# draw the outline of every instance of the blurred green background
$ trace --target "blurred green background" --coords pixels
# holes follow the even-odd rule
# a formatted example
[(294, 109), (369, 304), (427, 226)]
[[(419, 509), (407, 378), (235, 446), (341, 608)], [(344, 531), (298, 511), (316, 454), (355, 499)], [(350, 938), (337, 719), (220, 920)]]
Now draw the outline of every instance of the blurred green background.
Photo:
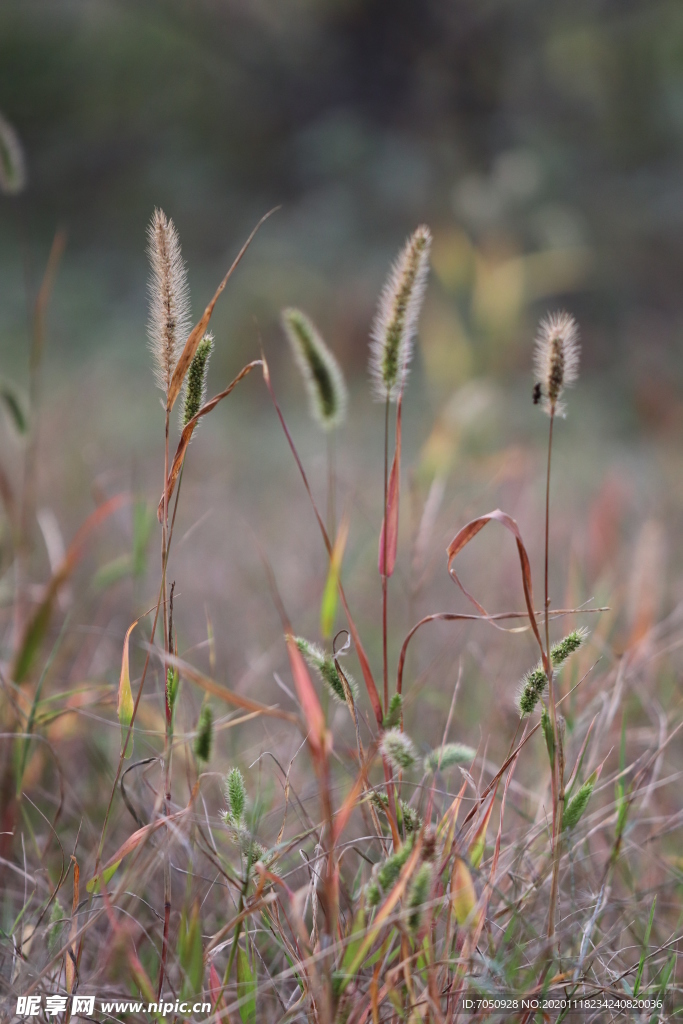
[(52, 355), (62, 361), (106, 357), (125, 367), (144, 365), (145, 227), (156, 203), (177, 222), (188, 263), (197, 315), (245, 234), (266, 209), (281, 204), (216, 313), (219, 370), (255, 349), (256, 326), (270, 339), (282, 303), (302, 303), (316, 316), (352, 371), (363, 372), (369, 318), (388, 262), (408, 231), (424, 219), (435, 231), (435, 282), (425, 324), (421, 369), (437, 387), (452, 387), (476, 374), (525, 369), (536, 316), (550, 304), (566, 304), (583, 325), (585, 371), (619, 389), (626, 416), (645, 428), (679, 418), (683, 240), (683, 11), (677, 2), (564, 3), (523, 0), (384, 2), (369, 0), (231, 0), (163, 3), (103, 0), (5, 0), (0, 8), (0, 107), (24, 141), (29, 185), (19, 204), (2, 201), (0, 310), (3, 360), (20, 366), (27, 330), (19, 248), (35, 286), (55, 226), (65, 226), (70, 239), (53, 310)]
[[(567, 307), (582, 325), (582, 373), (566, 425), (558, 431), (555, 522), (560, 598), (574, 558), (574, 600), (609, 600), (616, 586), (650, 594), (649, 622), (681, 595), (662, 578), (680, 526), (683, 300), (683, 11), (679, 2), (472, 0), (203, 0), (159, 3), (128, 0), (5, 0), (0, 7), (0, 108), (23, 140), (28, 186), (19, 198), (0, 197), (0, 356), (3, 372), (25, 385), (30, 332), (28, 315), (56, 229), (69, 235), (48, 318), (40, 492), (69, 536), (91, 498), (132, 484), (156, 503), (164, 429), (146, 348), (146, 228), (155, 204), (173, 217), (181, 235), (197, 318), (251, 227), (271, 206), (282, 206), (262, 229), (216, 309), (210, 391), (218, 391), (264, 342), (279, 393), (323, 501), (324, 447), (309, 421), (278, 321), (283, 305), (300, 304), (317, 322), (351, 378), (351, 415), (339, 454), (340, 498), (353, 504), (354, 526), (345, 569), (367, 597), (367, 617), (376, 615), (376, 540), (381, 512), (381, 415), (370, 401), (366, 381), (367, 340), (378, 291), (398, 247), (420, 221), (434, 233), (433, 267), (406, 409), (405, 464), (414, 466), (412, 506), (405, 486), (403, 584), (409, 573), (408, 541), (435, 479), (447, 480), (427, 563), (441, 584), (424, 609), (455, 598), (444, 569), (444, 544), (465, 518), (501, 504), (518, 517), (538, 555), (545, 420), (531, 405), (531, 351), (537, 320), (548, 308)], [(218, 640), (242, 664), (264, 647), (263, 613), (276, 642), (280, 632), (252, 535), (254, 529), (269, 551), (291, 611), (315, 624), (325, 562), (322, 546), (311, 542), (312, 519), (263, 388), (251, 380), (213, 416), (192, 448), (180, 516), (184, 539), (177, 551), (190, 639), (205, 635), (205, 607), (232, 626)], [(480, 584), (519, 600), (513, 552), (502, 583), (497, 545)], [(107, 662), (117, 664), (120, 636), (132, 616), (120, 609)], [(417, 601), (413, 590), (399, 611), (407, 624)], [(639, 543), (645, 570), (631, 565)], [(18, 462), (16, 446), (8, 442), (6, 460)]]

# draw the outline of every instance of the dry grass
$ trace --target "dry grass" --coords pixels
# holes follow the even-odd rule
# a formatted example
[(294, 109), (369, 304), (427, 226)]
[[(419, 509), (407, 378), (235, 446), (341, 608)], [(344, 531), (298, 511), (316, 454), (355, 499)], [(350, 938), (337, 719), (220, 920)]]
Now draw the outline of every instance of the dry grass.
[[(674, 1020), (683, 1000), (676, 968), (681, 923), (679, 831), (681, 608), (661, 591), (661, 545), (654, 527), (601, 563), (600, 556), (617, 531), (609, 508), (596, 500), (590, 523), (575, 529), (569, 572), (562, 539), (575, 510), (560, 503), (551, 531), (551, 583), (567, 600), (551, 602), (550, 641), (588, 624), (591, 639), (553, 680), (567, 788), (596, 780), (588, 804), (571, 831), (560, 832), (557, 757), (551, 766), (538, 714), (520, 722), (513, 703), (518, 680), (544, 654), (544, 615), (531, 585), (542, 578), (542, 538), (543, 496), (524, 458), (468, 455), (463, 445), (456, 473), (434, 472), (430, 452), (445, 439), (442, 420), (428, 440), (409, 481), (404, 467), (400, 530), (398, 462), (381, 466), (383, 413), (369, 407), (350, 435), (362, 441), (369, 423), (377, 433), (378, 466), (367, 469), (367, 452), (341, 454), (336, 481), (340, 528), (331, 536), (313, 495), (330, 470), (316, 462), (310, 479), (278, 403), (276, 381), (264, 359), (250, 364), (282, 429), (279, 469), (260, 494), (275, 505), (263, 530), (241, 527), (241, 542), (258, 555), (248, 564), (221, 562), (218, 583), (200, 525), (216, 468), (192, 475), (208, 433), (189, 448), (189, 428), (162, 460), (172, 485), (158, 507), (164, 537), (161, 572), (156, 571), (158, 472), (134, 496), (104, 497), (65, 555), (40, 577), (34, 534), (36, 487), (30, 474), (12, 501), (13, 479), (6, 480), (5, 572), (16, 571), (16, 586), (3, 614), (0, 986), (10, 1018), (19, 995), (78, 994), (211, 1002), (210, 1020), (363, 1022), (543, 1019), (534, 1012), (462, 1011), (464, 996), (608, 999), (613, 1009), (586, 1009), (585, 1020)], [(291, 638), (300, 634), (317, 643), (320, 601), (340, 632), (327, 645), (326, 673), (337, 677), (344, 700), (335, 702)], [(207, 307), (169, 381), (168, 413), (211, 316)], [(38, 318), (32, 394), (38, 395), (42, 318), (55, 268), (52, 260)], [(195, 752), (207, 702), (214, 713), (209, 763)], [(216, 615), (207, 596), (220, 586), (231, 591), (235, 617)], [(105, 552), (125, 515), (129, 530), (129, 553)], [(620, 999), (662, 1000), (661, 1009), (617, 1008)], [(486, 514), (494, 498), (511, 500), (513, 513)], [(37, 403), (25, 463), (35, 466)], [(554, 925), (548, 926), (554, 870), (558, 896)], [(601, 539), (597, 549), (579, 545), (592, 529)], [(244, 493), (241, 512), (250, 518), (253, 496)], [(243, 800), (235, 766), (246, 780)], [(382, 513), (389, 526), (379, 541)]]

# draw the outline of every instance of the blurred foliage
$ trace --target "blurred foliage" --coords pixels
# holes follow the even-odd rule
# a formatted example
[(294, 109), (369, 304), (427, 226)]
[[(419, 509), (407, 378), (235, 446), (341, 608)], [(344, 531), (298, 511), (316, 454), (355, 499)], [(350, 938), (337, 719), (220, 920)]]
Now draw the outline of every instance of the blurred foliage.
[[(401, 237), (423, 219), (434, 228), (436, 278), (423, 333), (424, 367), (437, 392), (446, 393), (481, 372), (507, 372), (521, 363), (536, 316), (550, 304), (568, 304), (583, 325), (587, 366), (626, 386), (641, 423), (678, 426), (682, 305), (679, 281), (683, 270), (681, 156), (683, 149), (683, 10), (676, 2), (565, 3), (524, 0), (381, 2), (377, 0), (216, 0), (133, 3), (129, 0), (6, 0), (0, 11), (0, 107), (25, 143), (29, 184), (18, 233), (9, 199), (0, 204), (2, 262), (16, 264), (16, 246), (46, 245), (56, 223), (66, 223), (70, 239), (55, 330), (66, 354), (116, 349), (127, 360), (141, 358), (145, 294), (144, 227), (156, 203), (175, 218), (194, 277), (196, 313), (221, 269), (259, 214), (277, 202), (284, 207), (259, 240), (228, 301), (217, 312), (218, 370), (228, 362), (220, 334), (234, 347), (254, 351), (256, 314), (260, 328), (282, 348), (276, 318), (281, 305), (299, 302), (315, 316), (348, 365), (362, 370), (373, 297)], [(9, 273), (0, 293), (4, 349), (24, 330), (20, 281)]]

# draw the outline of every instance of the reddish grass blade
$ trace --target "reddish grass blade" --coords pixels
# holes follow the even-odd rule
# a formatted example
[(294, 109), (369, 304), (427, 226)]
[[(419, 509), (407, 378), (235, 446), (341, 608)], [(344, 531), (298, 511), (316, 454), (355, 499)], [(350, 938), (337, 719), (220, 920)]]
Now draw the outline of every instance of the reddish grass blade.
[(333, 841), (333, 845), (337, 844), (341, 835), (353, 812), (358, 805), (358, 801), (363, 789), (366, 779), (369, 766), (372, 762), (375, 751), (375, 747), (368, 752), (368, 757), (365, 764), (361, 765), (361, 770), (353, 786), (339, 810), (335, 818)]
[(191, 332), (176, 365), (170, 384), (167, 400), (167, 409), (171, 410), (180, 392), (184, 378), (190, 365), (211, 318), (215, 305), (219, 297), (233, 273), (241, 261), (256, 233), (262, 225), (280, 207), (275, 207), (263, 216), (254, 228), (239, 252), (206, 308), (202, 316)]
[(99, 870), (98, 874), (88, 881), (88, 885), (96, 885), (99, 879), (103, 878), (108, 869), (120, 863), (124, 857), (132, 852), (159, 829), (182, 818), (191, 809), (192, 801), (187, 806), (171, 815), (162, 817), (139, 829), (131, 835), (127, 839)]
[(317, 759), (323, 759), (328, 739), (323, 712), (316, 692), (311, 681), (308, 670), (292, 636), (286, 638), (288, 652), (292, 674), (297, 693), (308, 729), (308, 741), (312, 751)]
[(212, 1006), (214, 1013), (222, 996), (222, 985), (217, 970), (212, 960), (211, 962), (209, 972), (209, 989)]
[[(389, 577), (394, 573), (397, 551), (399, 516), (401, 437), (402, 402), (400, 398), (397, 405), (395, 452), (393, 459), (388, 486), (387, 495), (386, 521), (382, 522), (379, 544), (378, 566), (380, 575)], [(385, 529), (386, 531), (386, 549), (385, 546)], [(386, 567), (385, 564), (385, 551), (386, 553)]]
[(462, 528), (449, 545), (447, 550), (448, 560), (448, 570), (450, 574), (465, 595), (483, 616), (489, 617), (484, 607), (465, 588), (452, 567), (453, 561), (466, 545), (491, 521), (497, 521), (507, 529), (515, 538), (519, 555), (525, 601), (531, 628), (538, 643), (544, 665), (547, 671), (546, 658), (536, 620), (534, 610), (532, 580), (529, 559), (516, 521), (506, 513), (498, 509), (471, 521)]
[(180, 673), (206, 691), (226, 702), (248, 711), (254, 712), (300, 725), (299, 717), (276, 707), (270, 707), (259, 702), (235, 693), (206, 676), (178, 657), (154, 648), (159, 655), (163, 655), (164, 662), (168, 665), (178, 668)]
[[(187, 449), (195, 427), (199, 419), (211, 412), (221, 400), (228, 396), (239, 382), (255, 367), (261, 364), (261, 360), (255, 360), (245, 366), (224, 391), (216, 395), (203, 406), (187, 423), (182, 432), (168, 477), (167, 486), (167, 505), (171, 499), (179, 473), (182, 467)], [(163, 493), (157, 509), (157, 517), (159, 522), (163, 522), (164, 500)]]

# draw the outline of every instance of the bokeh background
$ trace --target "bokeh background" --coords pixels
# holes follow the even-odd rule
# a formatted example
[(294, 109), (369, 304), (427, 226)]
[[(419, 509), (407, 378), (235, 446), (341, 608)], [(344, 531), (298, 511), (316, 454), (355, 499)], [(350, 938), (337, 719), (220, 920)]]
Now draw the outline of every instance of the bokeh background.
[[(195, 3), (122, 0), (5, 0), (0, 7), (0, 109), (17, 130), (25, 152), (28, 185), (21, 196), (0, 198), (0, 363), (2, 374), (26, 390), (31, 309), (55, 231), (64, 227), (68, 241), (49, 308), (43, 379), (34, 579), (38, 585), (95, 500), (129, 488), (154, 507), (162, 478), (163, 420), (147, 354), (146, 227), (156, 204), (173, 217), (181, 236), (197, 318), (248, 232), (265, 210), (281, 207), (263, 227), (216, 309), (209, 391), (219, 391), (263, 343), (278, 393), (322, 505), (326, 496), (324, 442), (308, 419), (303, 394), (278, 323), (281, 307), (298, 304), (313, 316), (349, 375), (350, 421), (338, 438), (339, 508), (349, 508), (352, 524), (344, 574), (373, 657), (379, 653), (376, 547), (381, 505), (382, 413), (369, 397), (366, 373), (368, 336), (378, 291), (399, 245), (420, 221), (434, 234), (433, 266), (405, 412), (402, 547), (392, 609), (393, 652), (416, 614), (466, 606), (445, 573), (445, 544), (465, 520), (500, 504), (519, 519), (535, 563), (539, 592), (545, 419), (531, 404), (531, 347), (539, 317), (551, 308), (566, 307), (582, 325), (582, 376), (557, 435), (553, 535), (553, 601), (610, 603), (590, 656), (616, 657), (679, 602), (683, 484), (683, 10), (674, 0), (564, 3), (535, 0), (394, 0), (199, 0)], [(207, 613), (216, 635), (216, 673), (231, 684), (277, 694), (271, 672), (282, 660), (281, 631), (257, 546), (267, 554), (296, 630), (315, 635), (326, 560), (299, 479), (263, 387), (255, 374), (210, 417), (193, 443), (184, 479), (176, 548), (177, 619), (182, 649), (207, 666)], [(115, 562), (132, 547), (130, 515), (122, 513), (87, 556), (69, 629), (75, 655), (70, 677), (116, 681), (125, 627), (154, 600), (158, 543), (152, 528), (147, 577), (119, 578)], [(534, 652), (528, 639), (433, 627), (441, 647), (424, 647), (414, 666), (434, 666), (418, 727), (438, 729), (461, 661), (470, 686), (458, 737), (478, 744), (483, 713), (492, 731), (513, 721), (513, 685)], [(463, 561), (464, 578), (493, 610), (522, 601), (514, 554), (505, 539), (486, 533)], [(19, 472), (22, 443), (3, 422), (3, 459), (10, 476)], [(112, 691), (111, 744), (118, 742)]]

